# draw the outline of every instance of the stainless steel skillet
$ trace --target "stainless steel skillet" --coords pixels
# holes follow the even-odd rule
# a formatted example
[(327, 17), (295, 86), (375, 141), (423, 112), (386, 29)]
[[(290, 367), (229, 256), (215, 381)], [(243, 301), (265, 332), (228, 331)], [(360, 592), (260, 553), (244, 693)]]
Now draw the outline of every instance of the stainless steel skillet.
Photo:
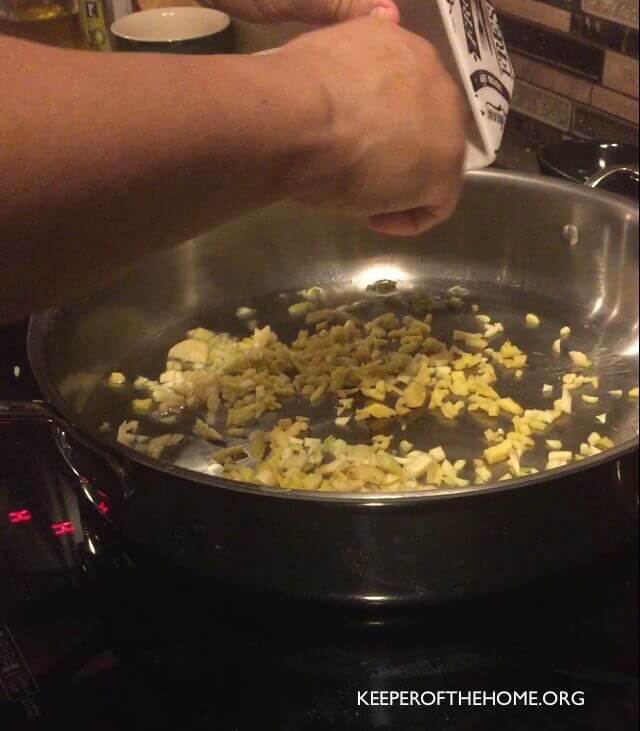
[[(562, 325), (571, 325), (573, 347), (592, 354), (603, 394), (614, 388), (625, 391), (638, 384), (638, 209), (616, 197), (533, 176), (491, 171), (468, 175), (463, 202), (451, 222), (416, 240), (397, 240), (375, 235), (354, 221), (282, 205), (257, 212), (155, 258), (107, 290), (65, 311), (49, 311), (33, 318), (29, 336), (30, 358), (37, 378), (52, 408), (44, 417), (69, 426), (92, 446), (108, 452), (126, 483), (109, 485), (110, 517), (129, 545), (176, 568), (255, 589), (326, 600), (387, 602), (432, 601), (494, 590), (565, 569), (616, 548), (636, 532), (638, 408), (624, 400), (598, 404), (609, 413), (606, 430), (594, 424), (594, 411), (585, 407), (576, 414), (565, 440), (582, 441), (594, 428), (611, 435), (617, 446), (603, 455), (548, 473), (485, 486), (417, 494), (333, 495), (264, 489), (228, 482), (171, 464), (155, 462), (119, 446), (97, 429), (102, 421), (115, 422), (125, 414), (126, 398), (119, 402), (101, 385), (112, 370), (152, 374), (161, 370), (168, 346), (195, 324), (238, 332), (237, 306), (255, 305), (263, 322), (273, 322), (286, 338), (286, 294), (318, 283), (332, 291), (337, 300), (367, 294), (366, 286), (379, 279), (395, 279), (400, 293), (419, 289), (439, 298), (455, 285), (469, 291), (467, 297), (503, 323), (515, 341), (532, 356), (528, 376), (512, 386), (511, 394), (542, 407), (540, 385), (559, 375), (561, 366), (551, 355), (550, 342)], [(461, 458), (478, 455), (480, 426), (469, 419), (455, 431)], [(410, 440), (452, 440), (445, 424), (416, 420)], [(524, 329), (521, 318), (527, 310), (539, 314), (544, 324), (534, 332)], [(466, 313), (443, 312), (443, 327), (449, 328)], [(88, 500), (98, 501), (88, 481), (83, 488)], [(71, 462), (83, 460), (72, 447), (65, 453)]]

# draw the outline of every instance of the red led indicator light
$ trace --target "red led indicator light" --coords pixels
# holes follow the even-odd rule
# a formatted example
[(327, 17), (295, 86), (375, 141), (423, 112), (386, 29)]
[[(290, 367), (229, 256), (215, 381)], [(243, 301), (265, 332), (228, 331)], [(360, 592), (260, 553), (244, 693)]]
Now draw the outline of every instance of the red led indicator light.
[(74, 532), (74, 528), (73, 524), (69, 521), (60, 522), (51, 524), (51, 529), (55, 536), (61, 536), (73, 533)]
[(100, 513), (104, 515), (108, 514), (109, 510), (108, 506), (107, 505), (104, 501), (102, 501), (97, 504), (97, 508)]
[(28, 509), (20, 509), (22, 510), (13, 511), (8, 513), (9, 523), (16, 524), (28, 522), (32, 520), (32, 515)]

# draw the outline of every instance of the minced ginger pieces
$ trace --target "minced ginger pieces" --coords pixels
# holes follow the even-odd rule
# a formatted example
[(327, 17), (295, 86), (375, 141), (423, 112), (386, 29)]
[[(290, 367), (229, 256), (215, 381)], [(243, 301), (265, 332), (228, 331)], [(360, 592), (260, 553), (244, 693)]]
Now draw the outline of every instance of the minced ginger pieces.
[(413, 449), (411, 444), (401, 450), (402, 456), (395, 455), (390, 450), (392, 439), (387, 435), (378, 435), (372, 439), (372, 444), (349, 445), (346, 441), (332, 436), (324, 440), (304, 436), (309, 426), (305, 421), (281, 420), (272, 431), (260, 434), (257, 451), (255, 437), (250, 443), (250, 456), (258, 455), (255, 466), (237, 463), (230, 454), (224, 466), (224, 474), (232, 479), (261, 484), (270, 487), (338, 492), (396, 492), (402, 490), (424, 490), (442, 487), (466, 487), (471, 483), (458, 474), (465, 466), (464, 459), (451, 463), (442, 448), (435, 448), (427, 452)]
[[(505, 332), (502, 324), (476, 312), (475, 319), (484, 332), (453, 330), (451, 345), (432, 336), (433, 313), (418, 317), (387, 312), (364, 323), (350, 316), (351, 308), (317, 309), (327, 298), (309, 290), (302, 293), (304, 300), (289, 307), (291, 317), (304, 317), (305, 324), (290, 345), (282, 343), (269, 326), (254, 329), (252, 336), (239, 339), (202, 328), (193, 329), (168, 352), (167, 369), (156, 381), (138, 377), (134, 386), (147, 392), (147, 398), (134, 400), (134, 409), (145, 416), (175, 413), (185, 409), (204, 413), (196, 419), (193, 434), (211, 442), (225, 444), (225, 438), (215, 427), (224, 414), (227, 435), (243, 436), (264, 414), (280, 410), (285, 399), (298, 396), (313, 405), (328, 398), (336, 402), (335, 425), (343, 430), (350, 424), (400, 421), (413, 411), (434, 412), (443, 419), (454, 420), (466, 411), (512, 422), (510, 427), (485, 430), (488, 445), (471, 466), (475, 485), (534, 473), (538, 470), (521, 464), (525, 453), (536, 446), (535, 437), (573, 409), (572, 390), (589, 384), (597, 390), (598, 378), (568, 372), (563, 378), (562, 395), (550, 410), (529, 409), (499, 391), (496, 366), (513, 371), (522, 378), (529, 357), (510, 340), (489, 348), (489, 340)], [(472, 481), (462, 476), (465, 460), (450, 461), (441, 445), (421, 451), (405, 440), (395, 450), (391, 436), (376, 434), (369, 444), (352, 445), (333, 436), (323, 440), (308, 436), (308, 418), (280, 419), (271, 431), (251, 431), (248, 444), (227, 445), (213, 454), (224, 466), (224, 475), (232, 479), (280, 488), (346, 492), (416, 490), (466, 487)], [(124, 422), (118, 433), (118, 441), (155, 456), (180, 441), (179, 434), (153, 440), (138, 434), (138, 422)], [(607, 449), (606, 437), (582, 448), (576, 459)], [(583, 353), (569, 352), (574, 367), (589, 368), (592, 362)], [(550, 451), (548, 468), (561, 466), (566, 456), (563, 450)], [(492, 473), (495, 464), (508, 471), (501, 478)], [(594, 397), (582, 395), (582, 401), (595, 404)], [(537, 324), (529, 315), (528, 326)]]

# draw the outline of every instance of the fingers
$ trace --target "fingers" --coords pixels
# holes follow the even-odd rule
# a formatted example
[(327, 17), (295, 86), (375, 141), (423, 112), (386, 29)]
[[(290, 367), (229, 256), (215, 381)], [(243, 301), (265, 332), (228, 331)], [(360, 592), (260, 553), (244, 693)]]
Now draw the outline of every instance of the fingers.
[(427, 192), (427, 196), (430, 200), (439, 202), (413, 208), (406, 210), (380, 213), (368, 217), (368, 224), (370, 228), (381, 233), (397, 236), (414, 236), (425, 232), (449, 218), (454, 211), (460, 196), (463, 182), (462, 175), (462, 148), (452, 156), (448, 170), (443, 175), (437, 186)]
[(459, 188), (448, 200), (443, 206), (434, 207), (426, 206), (400, 211), (376, 214), (368, 217), (368, 226), (372, 229), (381, 233), (397, 236), (414, 236), (425, 232), (446, 220), (450, 217), (455, 209), (459, 196)]
[[(305, 169), (293, 194), (296, 199), (311, 204), (369, 216), (369, 225), (376, 230), (398, 236), (416, 235), (436, 225), (451, 214), (459, 195), (465, 146), (464, 112), (465, 102), (455, 82), (446, 71), (434, 47), (394, 23), (377, 21), (368, 16), (303, 35), (283, 48), (281, 61), (292, 68), (301, 68), (305, 86), (322, 90), (319, 106), (323, 117), (318, 129), (309, 139), (303, 158)], [(351, 1), (349, 13), (357, 8)]]
[(458, 164), (442, 187), (442, 203), (435, 205), (426, 205), (402, 211), (390, 212), (373, 215), (368, 217), (368, 224), (370, 228), (381, 233), (397, 236), (414, 236), (425, 232), (446, 220), (452, 215), (459, 199), (462, 187), (462, 179)]
[(397, 6), (393, 0), (300, 0), (296, 5), (299, 20), (308, 20), (312, 22), (340, 22), (363, 16), (373, 16), (391, 20), (397, 24), (400, 20), (400, 14)]
[(331, 0), (334, 6), (334, 16), (337, 21), (342, 21), (368, 15), (389, 19), (397, 23), (400, 21), (400, 14), (397, 6), (393, 0)]
[(290, 21), (297, 21), (318, 24), (336, 23), (359, 17), (371, 15), (388, 19), (399, 24), (400, 14), (394, 0), (199, 0), (202, 5), (226, 12), (236, 17), (260, 24)]

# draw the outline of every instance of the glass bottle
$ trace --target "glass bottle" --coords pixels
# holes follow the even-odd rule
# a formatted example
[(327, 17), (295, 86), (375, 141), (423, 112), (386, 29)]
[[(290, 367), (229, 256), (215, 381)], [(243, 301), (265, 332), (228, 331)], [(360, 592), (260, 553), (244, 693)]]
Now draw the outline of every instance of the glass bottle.
[(50, 45), (73, 48), (83, 48), (85, 44), (80, 26), (77, 0), (0, 0), (0, 32), (17, 37), (36, 41)]

